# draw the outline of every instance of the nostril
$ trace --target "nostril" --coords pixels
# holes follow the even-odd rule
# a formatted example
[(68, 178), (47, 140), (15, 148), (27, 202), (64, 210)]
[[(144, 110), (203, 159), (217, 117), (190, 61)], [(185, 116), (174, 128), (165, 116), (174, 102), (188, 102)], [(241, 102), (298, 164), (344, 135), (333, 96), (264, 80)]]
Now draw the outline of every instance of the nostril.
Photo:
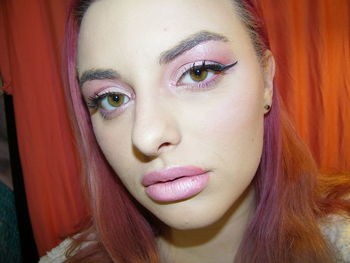
[(164, 143), (163, 143), (158, 147), (158, 151), (163, 150), (161, 149), (167, 148), (172, 145), (170, 144), (172, 143), (166, 142)]

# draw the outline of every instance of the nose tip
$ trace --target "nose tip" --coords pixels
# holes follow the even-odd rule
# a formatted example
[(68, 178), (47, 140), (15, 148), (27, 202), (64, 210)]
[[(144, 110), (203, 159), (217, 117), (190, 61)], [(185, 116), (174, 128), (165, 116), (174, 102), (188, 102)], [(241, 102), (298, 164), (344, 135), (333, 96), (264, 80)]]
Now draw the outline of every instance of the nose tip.
[(180, 134), (174, 116), (170, 112), (163, 108), (163, 109), (153, 107), (149, 109), (143, 109), (138, 116), (135, 117), (132, 135), (132, 141), (134, 146), (137, 150), (141, 154), (147, 157), (155, 157), (163, 152), (171, 149), (177, 145), (180, 141)]
[(137, 159), (141, 161), (142, 162), (149, 162), (155, 159), (163, 152), (165, 152), (171, 149), (173, 145), (169, 143), (163, 143), (163, 144), (159, 146), (158, 150), (152, 151), (153, 150), (146, 151), (145, 148), (140, 148), (140, 146), (133, 145), (133, 152)]

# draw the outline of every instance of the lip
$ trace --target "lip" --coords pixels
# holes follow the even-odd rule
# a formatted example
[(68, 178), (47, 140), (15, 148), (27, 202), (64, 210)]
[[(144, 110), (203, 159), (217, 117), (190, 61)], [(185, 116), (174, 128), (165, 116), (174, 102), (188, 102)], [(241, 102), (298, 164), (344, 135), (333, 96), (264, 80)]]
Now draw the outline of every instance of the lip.
[(152, 199), (159, 202), (171, 202), (183, 200), (191, 197), (197, 194), (203, 190), (207, 185), (209, 181), (209, 176), (208, 172), (201, 168), (194, 166), (180, 166), (176, 167), (173, 167), (162, 170), (149, 173), (145, 174), (142, 180), (142, 184), (146, 187), (146, 194)]

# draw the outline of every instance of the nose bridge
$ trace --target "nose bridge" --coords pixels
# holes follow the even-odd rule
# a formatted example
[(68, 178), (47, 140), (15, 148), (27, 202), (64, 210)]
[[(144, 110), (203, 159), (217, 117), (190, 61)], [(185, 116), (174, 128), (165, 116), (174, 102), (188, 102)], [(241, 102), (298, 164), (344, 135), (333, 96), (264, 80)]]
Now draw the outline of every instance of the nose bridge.
[(141, 96), (137, 96), (136, 100), (132, 136), (132, 140), (135, 147), (146, 156), (153, 156), (158, 154), (162, 148), (166, 148), (179, 142), (180, 136), (175, 117), (171, 109), (169, 101), (165, 97), (158, 93), (154, 92), (145, 93)]

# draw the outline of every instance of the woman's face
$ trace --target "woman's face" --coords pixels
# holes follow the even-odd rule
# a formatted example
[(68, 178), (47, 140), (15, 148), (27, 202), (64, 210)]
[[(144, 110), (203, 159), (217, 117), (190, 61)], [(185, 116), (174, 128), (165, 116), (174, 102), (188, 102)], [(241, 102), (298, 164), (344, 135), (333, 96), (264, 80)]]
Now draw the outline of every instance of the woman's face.
[(256, 172), (262, 153), (264, 105), (271, 102), (273, 70), (273, 59), (268, 59), (264, 67), (259, 62), (248, 34), (235, 12), (231, 1), (193, 0), (98, 0), (90, 6), (83, 19), (79, 36), (78, 53), (78, 70), (84, 98), (90, 109), (92, 123), (97, 140), (106, 158), (131, 194), (144, 206), (165, 223), (174, 228), (187, 229), (206, 226), (218, 220), (230, 209), (249, 186)]

